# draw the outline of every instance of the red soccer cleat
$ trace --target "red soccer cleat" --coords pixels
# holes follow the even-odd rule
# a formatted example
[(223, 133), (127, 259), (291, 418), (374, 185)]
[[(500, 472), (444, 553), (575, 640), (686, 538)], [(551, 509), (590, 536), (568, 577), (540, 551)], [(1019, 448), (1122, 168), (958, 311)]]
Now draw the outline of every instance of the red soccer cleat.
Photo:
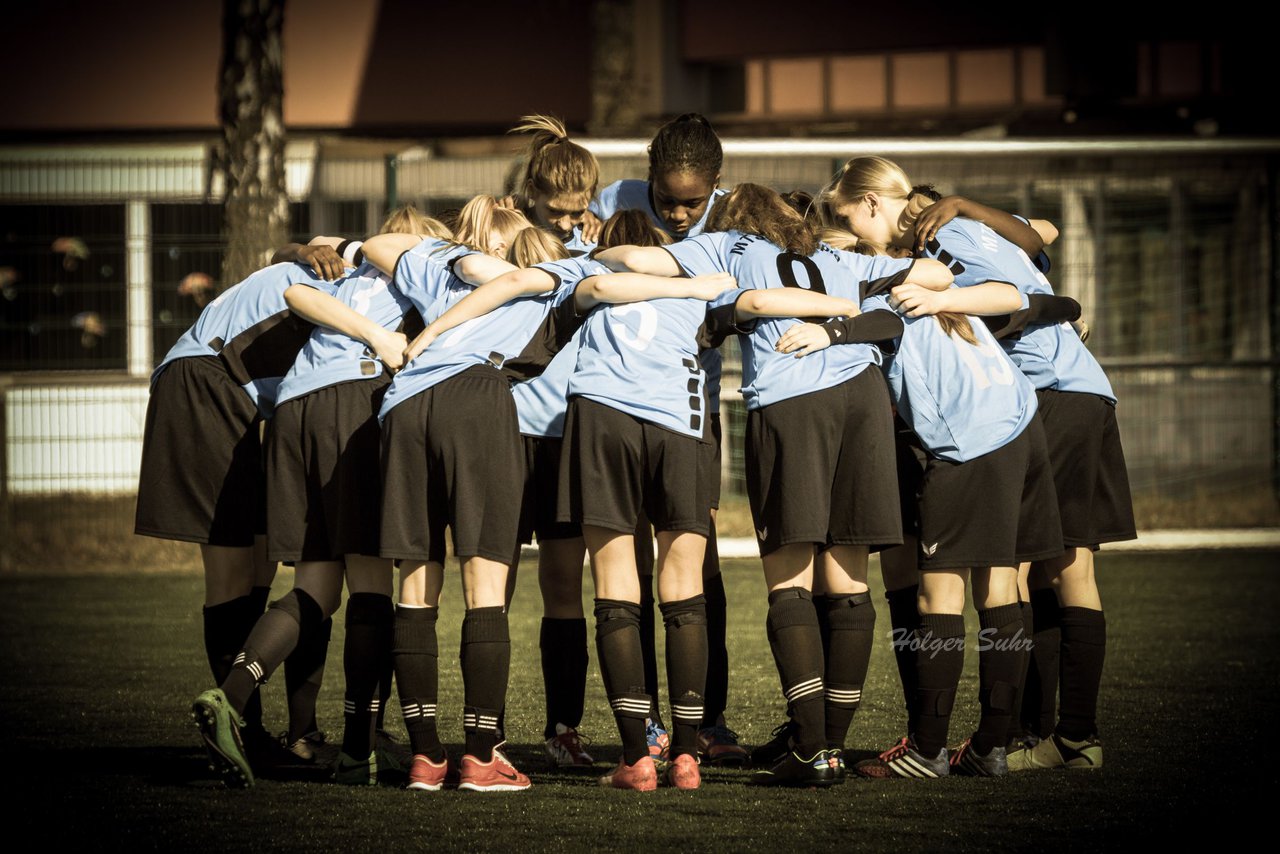
[(409, 770), (407, 788), (412, 790), (433, 791), (440, 791), (448, 781), (451, 770), (449, 761), (447, 757), (438, 763), (432, 762), (427, 756), (419, 754), (413, 756)]
[(657, 773), (654, 761), (651, 756), (644, 756), (632, 765), (627, 765), (621, 760), (612, 773), (601, 777), (599, 781), (602, 786), (637, 791), (654, 791), (657, 787)]
[(667, 784), (677, 789), (684, 790), (697, 790), (700, 786), (700, 769), (697, 759), (689, 754), (681, 754), (676, 756), (667, 769), (665, 775)]

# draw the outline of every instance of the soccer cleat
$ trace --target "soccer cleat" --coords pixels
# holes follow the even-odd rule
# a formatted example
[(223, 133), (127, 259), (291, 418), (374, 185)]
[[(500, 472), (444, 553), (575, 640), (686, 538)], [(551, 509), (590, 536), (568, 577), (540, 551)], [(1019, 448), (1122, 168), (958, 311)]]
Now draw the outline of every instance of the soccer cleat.
[(757, 768), (770, 768), (785, 757), (791, 751), (792, 739), (798, 729), (793, 719), (789, 719), (773, 730), (770, 741), (755, 748), (750, 755), (751, 765)]
[(363, 760), (357, 760), (340, 751), (334, 766), (332, 777), (333, 781), (339, 784), (357, 786), (373, 786), (377, 784), (378, 762), (376, 750)]
[(698, 751), (708, 763), (714, 766), (725, 766), (740, 767), (749, 761), (749, 754), (738, 742), (738, 735), (723, 724), (719, 724), (698, 730)]
[(973, 748), (972, 739), (967, 739), (958, 746), (948, 751), (951, 773), (967, 776), (982, 777), (1006, 776), (1009, 772), (1005, 748), (1000, 746), (993, 747), (984, 757)]
[(529, 778), (515, 768), (500, 750), (504, 741), (494, 748), (491, 760), (482, 762), (472, 755), (463, 755), (458, 788), (462, 790), (481, 792), (515, 792), (527, 790), (531, 785)]
[(625, 765), (622, 759), (611, 773), (598, 778), (601, 786), (627, 790), (642, 791), (654, 791), (657, 787), (657, 770), (652, 756), (644, 756), (632, 765)]
[(591, 766), (594, 760), (584, 749), (582, 736), (574, 728), (557, 723), (555, 727), (556, 736), (546, 739), (546, 748), (552, 767), (560, 768), (587, 767)]
[(874, 759), (865, 760), (856, 764), (854, 770), (857, 775), (871, 779), (912, 778), (937, 778), (950, 775), (950, 766), (948, 753), (945, 748), (941, 749), (937, 757), (930, 758), (919, 753), (911, 739), (904, 737), (897, 743)]
[(254, 776), (241, 741), (240, 730), (244, 723), (241, 717), (232, 708), (221, 690), (215, 687), (199, 695), (192, 704), (192, 717), (199, 729), (209, 757), (211, 770), (218, 772), (228, 786), (246, 788), (254, 785)]
[(432, 762), (427, 756), (419, 754), (413, 756), (409, 767), (407, 788), (411, 790), (432, 791), (439, 791), (447, 785), (457, 783), (451, 779), (454, 770), (447, 757), (438, 763)]
[(1010, 739), (1006, 746), (1006, 761), (1010, 771), (1021, 770), (1026, 770), (1027, 754), (1042, 740), (1035, 734), (1025, 734), (1020, 736)]
[(318, 730), (306, 734), (291, 743), (287, 741), (288, 733), (281, 733), (279, 737), (279, 743), (283, 749), (293, 756), (293, 763), (318, 764), (332, 764), (337, 761), (339, 750), (333, 745), (327, 743), (325, 733)]
[(843, 778), (839, 776), (839, 757), (824, 749), (819, 751), (807, 760), (792, 749), (771, 767), (755, 770), (748, 782), (753, 785), (770, 786), (804, 787), (808, 788), (832, 786), (841, 782)]
[(384, 730), (378, 730), (376, 736), (376, 752), (379, 768), (397, 773), (407, 773), (413, 760), (413, 756), (408, 748), (397, 740)]
[(847, 776), (847, 771), (842, 748), (829, 748), (829, 753), (836, 762), (836, 782), (840, 783), (844, 782)]
[(698, 760), (692, 754), (680, 754), (673, 759), (667, 768), (664, 775), (667, 785), (682, 790), (695, 790), (699, 788), (701, 780)]
[(1022, 750), (1008, 758), (1009, 770), (1015, 772), (1063, 767), (1081, 770), (1093, 770), (1103, 766), (1103, 750), (1101, 741), (1095, 736), (1079, 741), (1070, 740), (1054, 733), (1028, 750)]
[(650, 718), (646, 718), (646, 735), (650, 757), (656, 762), (661, 763), (667, 761), (669, 754), (670, 739), (667, 730)]

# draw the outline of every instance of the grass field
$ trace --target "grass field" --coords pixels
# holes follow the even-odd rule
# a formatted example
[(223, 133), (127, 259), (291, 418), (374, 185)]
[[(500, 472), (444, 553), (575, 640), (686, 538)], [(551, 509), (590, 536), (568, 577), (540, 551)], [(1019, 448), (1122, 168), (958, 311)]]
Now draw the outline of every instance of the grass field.
[[(598, 789), (593, 776), (544, 772), (541, 747), (542, 693), (537, 644), (540, 605), (532, 572), (522, 577), (511, 621), (513, 660), (507, 723), (512, 758), (535, 782), (531, 792), (513, 795), (407, 792), (392, 784), (357, 791), (307, 779), (264, 780), (248, 793), (223, 790), (210, 776), (186, 710), (209, 681), (200, 643), (200, 577), (192, 574), (0, 577), (0, 691), (6, 766), (4, 789), (11, 838), (46, 847), (220, 850), (258, 849), (617, 850), (994, 850), (1096, 848), (1136, 842), (1186, 844), (1207, 833), (1228, 847), (1244, 843), (1252, 825), (1268, 824), (1265, 808), (1279, 775), (1269, 756), (1277, 705), (1279, 555), (1253, 553), (1102, 556), (1097, 566), (1108, 611), (1109, 650), (1100, 711), (1108, 763), (1100, 772), (1043, 772), (996, 780), (853, 782), (825, 792), (756, 790), (744, 786), (745, 772), (709, 770), (702, 791), (638, 794)], [(756, 561), (727, 562), (732, 674), (729, 721), (748, 745), (764, 740), (781, 717), (781, 694), (764, 635), (764, 598)], [(887, 641), (878, 646), (850, 747), (880, 750), (902, 733), (901, 697)], [(461, 602), (454, 573), (440, 621), (442, 731), (455, 755), (461, 740), (461, 688), (456, 659)], [(583, 731), (593, 737), (598, 773), (615, 762), (620, 748), (593, 659)], [(322, 726), (339, 735), (341, 724), (341, 619), (337, 619), (320, 714)], [(970, 650), (952, 733), (957, 741), (976, 723), (976, 652)], [(279, 678), (265, 688), (269, 721), (283, 721)], [(877, 577), (873, 583), (883, 637), (889, 626)], [(292, 580), (284, 570), (276, 581), (277, 596)], [(403, 733), (395, 703), (388, 720)]]

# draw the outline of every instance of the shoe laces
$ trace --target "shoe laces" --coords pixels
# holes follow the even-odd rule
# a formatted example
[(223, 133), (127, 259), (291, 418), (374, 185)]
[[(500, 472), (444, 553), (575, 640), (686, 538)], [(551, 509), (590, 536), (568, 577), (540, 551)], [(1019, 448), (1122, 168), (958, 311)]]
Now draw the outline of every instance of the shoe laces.
[(721, 742), (738, 743), (738, 734), (723, 724), (718, 724), (708, 728), (710, 736), (710, 740)]
[(788, 735), (795, 725), (793, 720), (788, 719), (788, 720), (774, 728), (771, 734), (771, 739), (778, 739), (785, 735)]
[(880, 754), (879, 759), (884, 762), (889, 762), (899, 758), (907, 753), (910, 749), (909, 737), (903, 737), (889, 749)]
[(953, 767), (959, 766), (964, 756), (971, 749), (971, 738), (966, 738), (955, 750), (950, 753), (949, 764)]

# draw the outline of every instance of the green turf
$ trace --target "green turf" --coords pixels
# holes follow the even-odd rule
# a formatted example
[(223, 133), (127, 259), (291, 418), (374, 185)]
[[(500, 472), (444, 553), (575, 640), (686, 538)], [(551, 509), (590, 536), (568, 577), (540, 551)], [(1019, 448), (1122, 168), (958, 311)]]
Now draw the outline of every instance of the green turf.
[[(520, 794), (411, 793), (392, 786), (355, 791), (313, 781), (263, 780), (252, 792), (227, 792), (210, 777), (187, 711), (192, 697), (209, 685), (201, 647), (199, 577), (155, 575), (0, 579), (0, 645), (5, 805), (12, 833), (38, 845), (218, 850), (254, 848), (602, 850), (941, 849), (991, 850), (1095, 848), (1137, 837), (1155, 841), (1206, 832), (1232, 846), (1249, 824), (1266, 822), (1264, 802), (1278, 778), (1269, 754), (1277, 697), (1279, 565), (1275, 554), (1185, 554), (1103, 557), (1098, 561), (1110, 634), (1101, 712), (1107, 766), (1100, 772), (1042, 772), (998, 780), (855, 782), (821, 793), (747, 789), (743, 772), (709, 770), (702, 791), (639, 794), (598, 789), (592, 777), (547, 773), (541, 761), (542, 694), (537, 637), (540, 610), (533, 574), (523, 576), (512, 615), (513, 660), (507, 727), (513, 760), (533, 777), (533, 790)], [(781, 711), (779, 686), (764, 636), (764, 600), (757, 562), (727, 562), (732, 671), (729, 722), (749, 745), (767, 738)], [(902, 733), (900, 692), (887, 642), (878, 646), (850, 746), (880, 750)], [(450, 580), (440, 623), (442, 732), (458, 753), (461, 689), (456, 658), (461, 598), (455, 577)], [(618, 756), (618, 742), (593, 661), (584, 724), (601, 772)], [(341, 729), (341, 624), (339, 616), (320, 711), (321, 723), (336, 737)], [(952, 735), (964, 736), (976, 722), (976, 653), (970, 651)], [(268, 720), (282, 721), (280, 674), (266, 689)], [(889, 625), (877, 578), (873, 582), (882, 637)], [(282, 572), (275, 593), (285, 590), (290, 578)], [(403, 733), (395, 703), (389, 719)]]

